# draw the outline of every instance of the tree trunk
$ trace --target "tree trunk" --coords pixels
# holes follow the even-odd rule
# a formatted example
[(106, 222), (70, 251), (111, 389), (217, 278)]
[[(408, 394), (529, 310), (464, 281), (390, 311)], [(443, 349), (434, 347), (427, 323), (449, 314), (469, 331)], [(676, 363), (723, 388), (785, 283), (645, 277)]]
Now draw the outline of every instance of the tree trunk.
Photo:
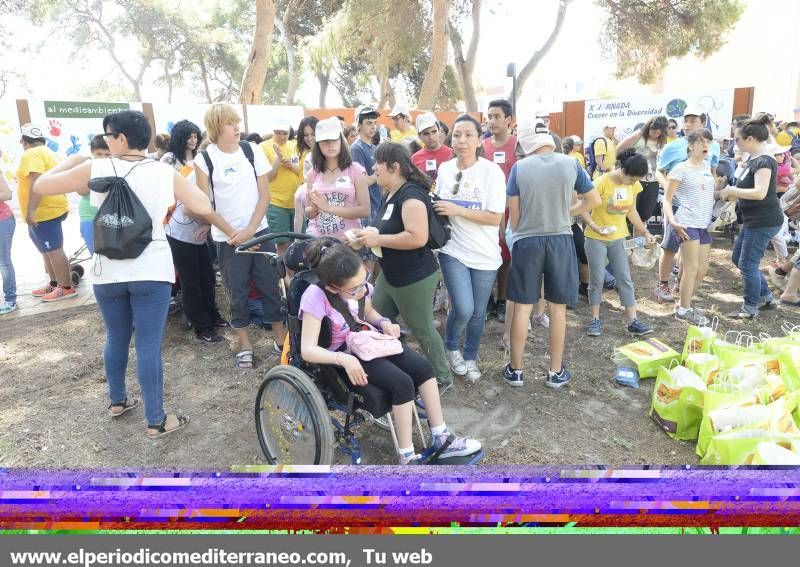
[(290, 0), (287, 5), (286, 9), (281, 20), (276, 19), (275, 24), (278, 28), (281, 34), (283, 44), (286, 51), (288, 64), (287, 68), (289, 80), (287, 91), (286, 100), (286, 105), (293, 105), (299, 81), (299, 74), (297, 68), (297, 63), (296, 49), (289, 22), (292, 14), (304, 4), (305, 0)]
[(559, 5), (556, 20), (549, 36), (542, 47), (534, 53), (530, 59), (518, 74), (516, 80), (516, 90), (518, 99), (523, 90), (525, 83), (540, 62), (549, 51), (553, 45), (563, 25), (567, 8), (572, 0), (559, 0)]
[(389, 81), (388, 71), (387, 73), (381, 74), (379, 81), (380, 81), (380, 88), (378, 108), (385, 108), (394, 106), (396, 102), (395, 96), (391, 85)]
[(256, 0), (256, 27), (252, 45), (248, 59), (248, 63), (243, 76), (240, 98), (240, 102), (244, 104), (261, 104), (266, 76), (269, 64), (270, 51), (274, 26), (275, 10), (274, 0)]
[(473, 75), (478, 45), (480, 37), (480, 15), (482, 0), (472, 0), (471, 12), (473, 29), (466, 57), (463, 53), (463, 40), (457, 29), (448, 22), (448, 26), (450, 33), (450, 38), (454, 51), (455, 66), (464, 98), (467, 112), (479, 112), (473, 79)]
[(319, 98), (319, 108), (326, 108), (326, 102), (327, 92), (329, 84), (330, 76), (329, 72), (321, 73), (315, 73), (320, 85)]
[(449, 27), (448, 23), (449, 19), (449, 0), (432, 0), (433, 8), (433, 24), (431, 44), (431, 57), (427, 73), (421, 87), (417, 107), (420, 109), (433, 110), (437, 94), (440, 88), (447, 64)]
[(209, 75), (203, 54), (201, 49), (199, 52), (199, 64), (201, 72), (201, 77), (203, 82), (204, 92), (208, 103), (210, 104), (213, 102), (212, 97), (209, 81)]

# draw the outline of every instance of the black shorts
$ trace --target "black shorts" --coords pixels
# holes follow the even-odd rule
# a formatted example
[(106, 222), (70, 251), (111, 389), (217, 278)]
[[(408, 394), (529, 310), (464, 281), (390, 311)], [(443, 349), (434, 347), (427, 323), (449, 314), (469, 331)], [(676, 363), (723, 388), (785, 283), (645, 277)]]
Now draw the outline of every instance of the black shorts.
[(576, 305), (578, 298), (578, 287), (579, 283), (577, 261), (575, 246), (572, 235), (527, 236), (514, 242), (507, 294), (507, 298), (513, 302), (529, 305), (537, 303), (541, 297), (540, 290), (544, 281), (544, 298), (553, 304)]

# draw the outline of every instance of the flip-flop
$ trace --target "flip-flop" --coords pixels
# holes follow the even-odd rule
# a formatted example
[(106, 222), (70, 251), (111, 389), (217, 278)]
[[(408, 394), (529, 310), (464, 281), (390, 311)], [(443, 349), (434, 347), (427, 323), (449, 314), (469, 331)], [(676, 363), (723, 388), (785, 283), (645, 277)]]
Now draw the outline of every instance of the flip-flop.
[(787, 301), (785, 300), (779, 299), (772, 302), (775, 304), (781, 307), (785, 306), (792, 307), (796, 307), (800, 308), (800, 301), (794, 302)]
[[(126, 398), (120, 403), (114, 403), (110, 404), (108, 408), (109, 414), (112, 418), (116, 418), (137, 407), (139, 402), (136, 398)], [(116, 408), (121, 408), (119, 412), (112, 411)]]
[[(148, 426), (147, 438), (152, 439), (156, 439), (172, 433), (181, 429), (188, 425), (190, 420), (187, 416), (179, 415), (175, 415), (178, 421), (178, 425), (171, 429), (166, 429), (167, 415), (158, 427), (154, 427)], [(150, 433), (154, 431), (157, 433)]]

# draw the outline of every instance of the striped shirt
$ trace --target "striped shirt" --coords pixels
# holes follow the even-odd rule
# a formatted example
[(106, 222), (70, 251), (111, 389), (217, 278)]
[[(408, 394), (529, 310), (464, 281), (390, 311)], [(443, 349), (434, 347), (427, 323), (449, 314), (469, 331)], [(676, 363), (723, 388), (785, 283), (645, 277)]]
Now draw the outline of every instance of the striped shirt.
[(703, 162), (698, 166), (694, 166), (687, 160), (675, 166), (668, 174), (668, 180), (676, 180), (680, 182), (674, 196), (680, 204), (675, 217), (676, 222), (688, 228), (707, 229), (712, 220), (713, 207), (715, 202), (714, 195), (715, 181), (710, 169), (708, 162)]

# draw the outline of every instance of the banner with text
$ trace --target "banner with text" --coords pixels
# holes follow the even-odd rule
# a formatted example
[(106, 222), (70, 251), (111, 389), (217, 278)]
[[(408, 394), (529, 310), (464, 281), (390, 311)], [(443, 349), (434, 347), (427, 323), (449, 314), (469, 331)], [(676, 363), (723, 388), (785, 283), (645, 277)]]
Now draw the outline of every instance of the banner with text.
[(690, 105), (700, 107), (707, 114), (706, 125), (716, 139), (728, 137), (730, 133), (730, 126), (733, 114), (733, 104), (734, 92), (732, 88), (696, 94), (682, 95), (657, 95), (588, 100), (585, 104), (585, 114), (583, 140), (586, 145), (596, 138), (603, 136), (603, 129), (607, 126), (616, 126), (615, 137), (620, 141), (653, 117), (663, 115), (677, 120), (679, 130), (682, 126), (682, 118), (685, 108)]

